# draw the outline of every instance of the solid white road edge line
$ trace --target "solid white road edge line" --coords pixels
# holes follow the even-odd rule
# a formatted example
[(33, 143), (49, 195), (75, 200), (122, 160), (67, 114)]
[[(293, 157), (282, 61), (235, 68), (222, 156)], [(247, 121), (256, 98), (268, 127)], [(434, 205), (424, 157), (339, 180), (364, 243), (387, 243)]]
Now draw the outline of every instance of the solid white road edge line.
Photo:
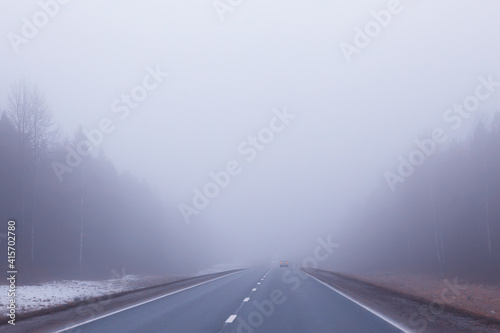
[(414, 333), (408, 329), (409, 328), (404, 327), (399, 323), (396, 322), (379, 312), (370, 308), (349, 296), (343, 292), (328, 284), (320, 280), (306, 272), (305, 273), (320, 283), (326, 286), (344, 297), (358, 305), (368, 311), (385, 321), (399, 329), (405, 333)]
[(227, 323), (232, 323), (237, 316), (238, 315), (232, 315), (224, 322)]
[(178, 290), (172, 292), (158, 297), (129, 306), (101, 316), (93, 318), (83, 322), (70, 326), (64, 328), (56, 331), (53, 333), (60, 333), (70, 329), (72, 329), (89, 323), (115, 314), (125, 311), (129, 309), (137, 307), (171, 295), (193, 288), (216, 280), (230, 276), (234, 274), (240, 273), (243, 271), (239, 271), (222, 276), (191, 286)]

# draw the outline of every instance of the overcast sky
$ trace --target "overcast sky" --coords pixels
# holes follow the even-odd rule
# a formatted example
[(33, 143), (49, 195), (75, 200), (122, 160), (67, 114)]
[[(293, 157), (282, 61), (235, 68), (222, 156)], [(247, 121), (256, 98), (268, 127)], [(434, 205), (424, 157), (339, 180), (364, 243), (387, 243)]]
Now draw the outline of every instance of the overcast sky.
[[(54, 13), (45, 23), (39, 2), (34, 1), (0, 0), (0, 92), (0, 106), (4, 109), (11, 84), (20, 78), (35, 83), (45, 95), (56, 121), (70, 138), (80, 124), (87, 130), (96, 129), (103, 118), (111, 119), (115, 127), (100, 146), (121, 172), (127, 170), (152, 184), (163, 197), (172, 223), (203, 232), (222, 261), (229, 257), (226, 252), (243, 257), (250, 251), (257, 251), (259, 255), (294, 255), (309, 250), (317, 237), (335, 233), (349, 225), (347, 216), (384, 177), (384, 171), (396, 172), (399, 155), (407, 156), (414, 148), (414, 140), (436, 127), (451, 128), (443, 119), (444, 111), (473, 93), (480, 82), (477, 78), (491, 75), (500, 82), (499, 2), (494, 0), (471, 1), (457, 0), (422, 1), (374, 1), (220, 0), (222, 4), (234, 3), (232, 11), (217, 10), (211, 1), (173, 0), (120, 1), (76, 0), (50, 8)], [(238, 161), (241, 170), (210, 204), (186, 224), (179, 210), (179, 204), (193, 205), (194, 188), (202, 189), (211, 179), (208, 173), (223, 170), (231, 160)], [(237, 150), (242, 143), (268, 126), (277, 111), (284, 111), (295, 116), (251, 161)], [(347, 59), (341, 48), (342, 43), (355, 44), (356, 26), (362, 30), (374, 20), (371, 11), (387, 10), (388, 6), (397, 11), (368, 45)], [(149, 69), (170, 73), (127, 115), (113, 111), (113, 103), (142, 83)], [(500, 101), (500, 90), (481, 102), (480, 111), (493, 111)], [(21, 43), (14, 42), (30, 29), (22, 26), (37, 19), (43, 27)], [(448, 131), (449, 135), (458, 135), (475, 121), (471, 116), (458, 131)]]

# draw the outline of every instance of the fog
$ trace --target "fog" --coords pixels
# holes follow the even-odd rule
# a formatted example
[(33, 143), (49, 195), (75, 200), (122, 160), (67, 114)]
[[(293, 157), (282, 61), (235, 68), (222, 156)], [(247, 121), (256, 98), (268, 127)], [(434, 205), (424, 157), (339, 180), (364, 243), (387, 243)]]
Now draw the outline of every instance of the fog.
[[(333, 255), (321, 265), (341, 270), (367, 269), (366, 260), (381, 239), (400, 240), (399, 230), (384, 227), (387, 220), (373, 215), (387, 205), (396, 212), (405, 208), (392, 203), (411, 191), (413, 182), (425, 183), (429, 178), (418, 171), (406, 181), (390, 186), (385, 172), (397, 173), (401, 155), (406, 158), (416, 148), (415, 140), (431, 137), (434, 128), (442, 128), (449, 139), (438, 148), (440, 154), (470, 143), (479, 123), (490, 131), (494, 112), (500, 104), (500, 94), (484, 86), (485, 79), (500, 80), (500, 47), (498, 41), (500, 3), (493, 1), (336, 1), (331, 3), (318, 1), (135, 1), (105, 2), (96, 0), (57, 2), (47, 22), (33, 31), (24, 25), (42, 10), (39, 2), (5, 0), (0, 3), (1, 56), (0, 107), (9, 114), (9, 95), (18, 82), (25, 82), (42, 93), (59, 131), (58, 142), (44, 160), (44, 173), (55, 192), (72, 185), (85, 167), (77, 165), (72, 172), (55, 171), (54, 161), (64, 164), (68, 153), (65, 147), (77, 147), (87, 133), (96, 133), (92, 157), (107, 165), (110, 179), (94, 168), (103, 190), (114, 188), (115, 177), (128, 176), (135, 185), (121, 187), (135, 213), (127, 215), (122, 202), (111, 198), (121, 190), (86, 192), (98, 195), (107, 213), (89, 212), (103, 219), (126, 215), (128, 220), (114, 220), (102, 229), (101, 242), (84, 245), (84, 253), (118, 251), (113, 245), (103, 246), (120, 229), (122, 246), (140, 241), (147, 242), (154, 254), (144, 253), (135, 259), (149, 263), (135, 266), (124, 259), (125, 266), (146, 271), (154, 263), (166, 271), (192, 273), (220, 265), (246, 266), (268, 263), (274, 258), (287, 259), (299, 265), (314, 254), (319, 238), (340, 244)], [(489, 96), (454, 129), (457, 119), (443, 118), (446, 111), (476, 92), (480, 84)], [(390, 15), (373, 38), (365, 35), (366, 46), (356, 47), (359, 29), (363, 30), (382, 10)], [(78, 223), (67, 231), (76, 242), (65, 244), (75, 255), (67, 260), (78, 267)], [(2, 218), (22, 219), (17, 209), (3, 208)], [(54, 209), (71, 205), (46, 205), (47, 217), (63, 214)], [(429, 199), (425, 192), (408, 203)], [(56, 225), (68, 224), (74, 217), (64, 217)], [(113, 269), (103, 258), (102, 271)], [(141, 186), (148, 187), (143, 197), (136, 188)], [(214, 185), (207, 196), (204, 189), (210, 182)], [(416, 225), (428, 218), (411, 220)], [(126, 100), (136, 92), (140, 98)], [(44, 242), (38, 249), (51, 247)], [(12, 182), (10, 190), (20, 189)]]

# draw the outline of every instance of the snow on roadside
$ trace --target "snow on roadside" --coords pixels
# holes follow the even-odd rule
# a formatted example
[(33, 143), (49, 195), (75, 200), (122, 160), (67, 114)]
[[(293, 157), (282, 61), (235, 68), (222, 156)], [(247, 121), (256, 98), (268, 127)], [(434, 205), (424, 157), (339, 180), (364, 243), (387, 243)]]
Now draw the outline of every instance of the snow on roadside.
[[(133, 275), (125, 275), (119, 278), (100, 281), (91, 281), (67, 280), (50, 282), (39, 285), (33, 285), (17, 286), (16, 291), (16, 313), (24, 313), (60, 305), (75, 301), (93, 297), (107, 295), (129, 290), (136, 289), (142, 277)], [(7, 306), (9, 301), (8, 292), (9, 286), (5, 285), (0, 285), (0, 315), (5, 317), (8, 313)]]

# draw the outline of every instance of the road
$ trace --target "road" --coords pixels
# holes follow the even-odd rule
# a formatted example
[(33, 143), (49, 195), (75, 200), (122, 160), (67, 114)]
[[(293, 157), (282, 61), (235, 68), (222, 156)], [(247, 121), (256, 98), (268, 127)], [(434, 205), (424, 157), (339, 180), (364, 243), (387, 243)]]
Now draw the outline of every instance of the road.
[(183, 333), (200, 332), (204, 333), (217, 332), (231, 333), (282, 332), (292, 333), (297, 332), (347, 332), (351, 333), (362, 332), (402, 332), (398, 328), (359, 305), (346, 298), (312, 277), (296, 269), (278, 268), (255, 268), (238, 272), (200, 284), (137, 306), (132, 307), (59, 332), (176, 332)]

